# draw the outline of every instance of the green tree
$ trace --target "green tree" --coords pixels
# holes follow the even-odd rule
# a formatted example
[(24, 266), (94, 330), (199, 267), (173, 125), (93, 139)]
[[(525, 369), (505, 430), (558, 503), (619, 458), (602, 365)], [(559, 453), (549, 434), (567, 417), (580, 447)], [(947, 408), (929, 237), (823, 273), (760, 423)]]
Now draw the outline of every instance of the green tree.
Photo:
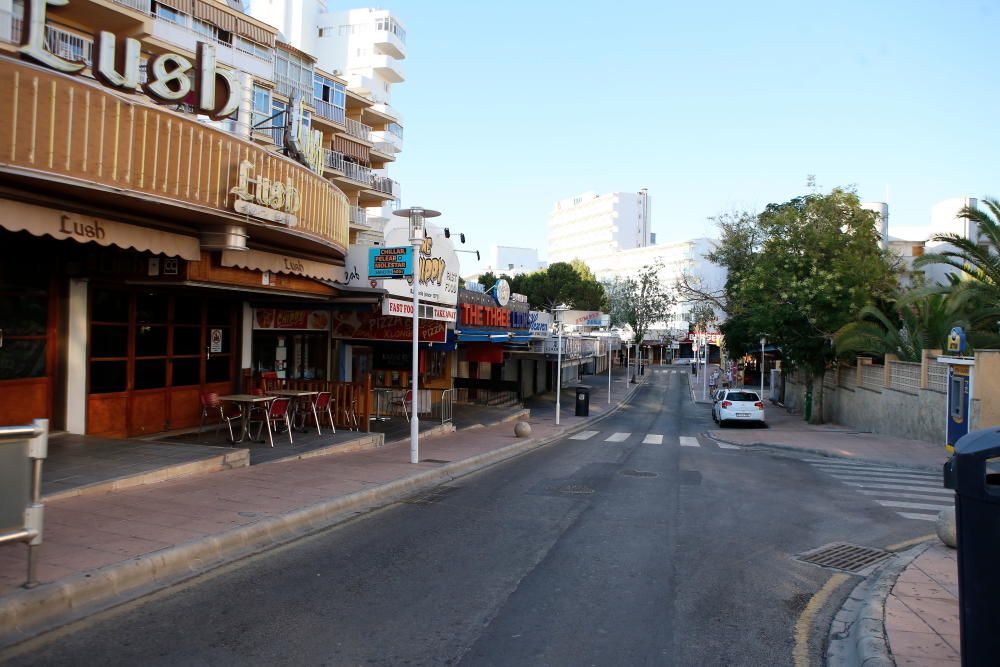
[(604, 284), (608, 295), (611, 326), (629, 325), (635, 337), (635, 345), (639, 346), (652, 325), (666, 319), (675, 301), (674, 296), (664, 285), (660, 277), (663, 266), (659, 263), (642, 267), (634, 276), (618, 277)]
[(896, 280), (886, 256), (880, 249), (874, 213), (861, 208), (855, 192), (838, 188), (825, 195), (816, 192), (779, 204), (769, 204), (761, 215), (740, 220), (740, 234), (724, 237), (714, 259), (730, 269), (725, 292), (730, 317), (721, 327), (731, 353), (735, 355), (756, 350), (762, 335), (781, 348), (784, 360), (805, 372), (807, 385), (814, 394), (811, 422), (822, 423), (822, 376), (827, 364), (836, 357), (832, 342), (835, 333), (854, 319), (859, 311), (867, 304), (889, 295)]
[(585, 273), (571, 263), (557, 262), (543, 270), (521, 275), (511, 279), (512, 290), (526, 295), (530, 304), (537, 309), (550, 310), (556, 306), (564, 303), (572, 308), (582, 310), (604, 311), (607, 305), (604, 289), (585, 265), (581, 265)]

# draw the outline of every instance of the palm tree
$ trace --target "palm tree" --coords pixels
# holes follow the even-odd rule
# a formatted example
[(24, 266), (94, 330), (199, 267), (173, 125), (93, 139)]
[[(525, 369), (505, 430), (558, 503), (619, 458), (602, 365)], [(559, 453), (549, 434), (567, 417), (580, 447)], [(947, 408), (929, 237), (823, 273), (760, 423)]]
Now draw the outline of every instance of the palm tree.
[(857, 320), (842, 327), (834, 336), (835, 347), (838, 355), (859, 354), (883, 357), (887, 354), (895, 354), (900, 360), (920, 362), (924, 349), (942, 349), (953, 326), (970, 327), (962, 315), (963, 300), (954, 298), (948, 288), (939, 287), (933, 292), (921, 291), (910, 292), (882, 306), (868, 305), (859, 312)]
[(989, 307), (1000, 307), (1000, 217), (1000, 200), (993, 198), (984, 198), (983, 203), (987, 210), (964, 207), (960, 210), (958, 217), (971, 221), (977, 226), (980, 237), (987, 243), (980, 243), (956, 234), (945, 234), (935, 235), (932, 240), (949, 244), (952, 247), (922, 256), (915, 261), (914, 266), (919, 267), (929, 264), (945, 264), (960, 270), (973, 281), (969, 287)]

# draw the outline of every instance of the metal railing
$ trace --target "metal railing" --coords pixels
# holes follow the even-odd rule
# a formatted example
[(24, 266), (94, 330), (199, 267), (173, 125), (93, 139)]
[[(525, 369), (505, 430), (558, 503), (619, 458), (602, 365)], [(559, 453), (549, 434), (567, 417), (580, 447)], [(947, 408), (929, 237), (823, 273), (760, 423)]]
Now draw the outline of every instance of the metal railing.
[(331, 103), (315, 97), (313, 97), (312, 102), (316, 115), (334, 122), (344, 124), (346, 119), (345, 113), (345, 109), (337, 106)]
[[(85, 62), (88, 67), (92, 67), (93, 59), (93, 39), (70, 32), (47, 23), (45, 30), (45, 36), (46, 48), (52, 53), (68, 60)], [(10, 43), (20, 44), (23, 36), (23, 19), (9, 12), (0, 12), (0, 20), (5, 20), (9, 17), (11, 28)]]
[(371, 188), (377, 191), (394, 196), (398, 196), (398, 183), (386, 177), (377, 175), (371, 175)]
[(370, 226), (367, 221), (367, 217), (365, 209), (351, 205), (349, 208), (349, 220), (350, 224), (368, 227)]
[(498, 390), (475, 388), (456, 388), (454, 400), (459, 403), (497, 407), (506, 407), (521, 406), (522, 403), (516, 391), (504, 390)]
[(37, 584), (37, 549), (42, 543), (44, 506), (41, 502), (41, 486), (42, 464), (47, 455), (48, 437), (48, 419), (41, 419), (28, 426), (16, 426), (0, 427), (0, 503), (0, 544), (21, 541), (28, 543), (27, 578), (24, 586), (29, 589)]
[(136, 10), (148, 15), (151, 14), (151, 0), (112, 0), (116, 3)]
[(349, 135), (365, 141), (370, 141), (370, 134), (372, 130), (372, 127), (354, 119), (348, 118), (346, 120), (346, 128)]
[(378, 152), (389, 155), (395, 155), (397, 151), (395, 146), (388, 142), (375, 142), (372, 149)]
[[(275, 73), (274, 75), (275, 91), (291, 99), (294, 93), (299, 93), (304, 100), (312, 99), (311, 83), (307, 86), (302, 84), (298, 81), (287, 76)], [(310, 83), (312, 79), (312, 75), (310, 71)]]

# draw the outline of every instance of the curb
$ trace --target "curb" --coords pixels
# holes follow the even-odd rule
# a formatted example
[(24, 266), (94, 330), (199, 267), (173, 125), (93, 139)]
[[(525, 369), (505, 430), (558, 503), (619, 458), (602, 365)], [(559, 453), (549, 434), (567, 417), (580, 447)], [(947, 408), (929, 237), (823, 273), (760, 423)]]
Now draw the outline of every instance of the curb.
[(930, 465), (915, 463), (902, 463), (880, 459), (836, 455), (826, 450), (761, 442), (735, 442), (709, 434), (716, 432), (712, 430), (706, 432), (706, 437), (721, 443), (739, 446), (745, 448), (753, 447), (773, 449), (784, 451), (804, 453), (833, 459), (853, 461), (870, 464), (939, 473), (941, 469), (941, 465)]
[[(5, 649), (44, 633), (194, 578), (221, 566), (302, 538), (339, 524), (357, 514), (390, 504), (403, 498), (552, 443), (618, 412), (644, 383), (638, 383), (608, 411), (546, 438), (521, 440), (498, 449), (356, 492), (268, 518), (256, 523), (184, 543), (26, 590), (21, 590), (0, 598), (0, 649)], [(499, 420), (497, 424), (520, 419), (525, 415), (520, 414)]]
[(827, 663), (828, 667), (895, 667), (886, 635), (884, 617), (886, 600), (902, 570), (929, 547), (931, 540), (904, 551), (879, 569), (871, 576), (858, 583), (834, 618), (828, 636)]

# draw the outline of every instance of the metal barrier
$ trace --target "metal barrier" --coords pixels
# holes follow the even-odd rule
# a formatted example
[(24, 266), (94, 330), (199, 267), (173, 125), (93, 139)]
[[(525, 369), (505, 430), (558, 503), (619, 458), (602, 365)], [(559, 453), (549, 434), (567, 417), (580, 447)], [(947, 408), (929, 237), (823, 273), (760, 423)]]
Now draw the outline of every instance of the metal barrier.
[(440, 401), (432, 404), (432, 419), (436, 415), (440, 420), (441, 425), (453, 421), (453, 390), (449, 389), (441, 390)]
[(41, 502), (41, 483), (42, 463), (47, 455), (48, 419), (34, 420), (33, 425), (0, 427), (0, 544), (20, 541), (28, 543), (28, 570), (25, 588), (31, 588), (37, 585), (36, 549), (42, 544), (42, 535), (44, 507)]

